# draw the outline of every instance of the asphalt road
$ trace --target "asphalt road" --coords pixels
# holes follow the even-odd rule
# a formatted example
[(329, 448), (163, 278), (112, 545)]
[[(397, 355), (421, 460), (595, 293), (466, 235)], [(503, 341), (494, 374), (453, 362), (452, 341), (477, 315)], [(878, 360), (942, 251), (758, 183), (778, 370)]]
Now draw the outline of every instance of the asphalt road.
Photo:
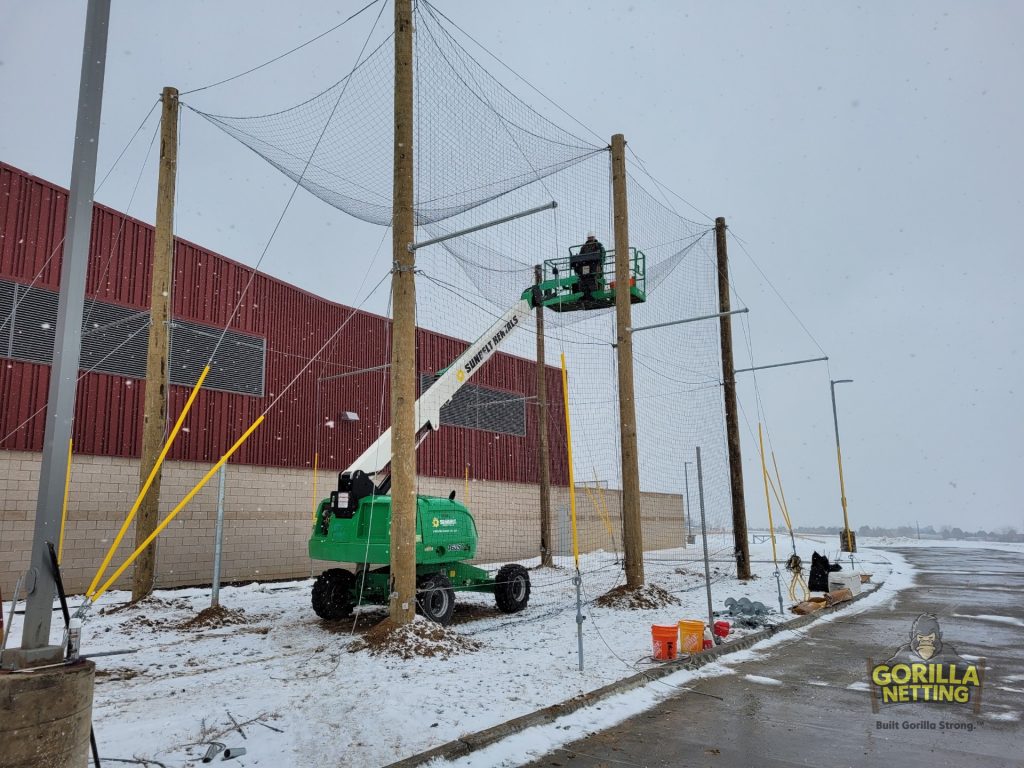
[[(758, 658), (734, 666), (736, 673), (696, 682), (693, 693), (682, 693), (614, 728), (566, 746), (529, 765), (533, 768), (620, 768), (624, 766), (738, 768), (779, 768), (791, 766), (915, 768), (1024, 765), (1024, 554), (984, 550), (931, 548), (898, 550), (916, 569), (916, 583), (883, 606), (800, 631), (804, 638), (763, 651)], [(943, 641), (961, 654), (986, 658), (980, 712), (975, 715), (969, 705), (929, 703), (890, 704), (873, 714), (866, 660), (884, 661), (908, 640), (913, 622), (921, 613), (935, 613), (940, 623)]]

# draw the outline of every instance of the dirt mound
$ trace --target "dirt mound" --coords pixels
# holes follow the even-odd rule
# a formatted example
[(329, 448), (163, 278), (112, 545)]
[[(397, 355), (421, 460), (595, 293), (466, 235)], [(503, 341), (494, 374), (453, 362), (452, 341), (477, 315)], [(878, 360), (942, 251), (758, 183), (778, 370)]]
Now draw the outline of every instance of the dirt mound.
[(170, 599), (165, 599), (151, 595), (138, 601), (116, 604), (99, 609), (99, 615), (111, 615), (125, 612), (129, 613), (168, 609), (186, 609), (190, 607), (190, 603), (182, 598)]
[(252, 619), (246, 616), (244, 609), (229, 609), (222, 606), (211, 606), (204, 609), (194, 616), (178, 624), (176, 628), (182, 630), (217, 628), (235, 625), (244, 625), (250, 623)]
[(396, 626), (388, 618), (381, 622), (370, 630), (358, 641), (351, 646), (350, 651), (355, 652), (365, 649), (372, 655), (381, 656), (385, 655), (406, 659), (423, 657), (446, 658), (459, 654), (476, 651), (482, 647), (482, 643), (416, 615), (415, 621), (409, 624)]
[(652, 584), (647, 584), (639, 588), (631, 589), (626, 584), (614, 588), (594, 600), (595, 604), (601, 607), (632, 610), (644, 610), (657, 609), (681, 603), (677, 598), (659, 586)]

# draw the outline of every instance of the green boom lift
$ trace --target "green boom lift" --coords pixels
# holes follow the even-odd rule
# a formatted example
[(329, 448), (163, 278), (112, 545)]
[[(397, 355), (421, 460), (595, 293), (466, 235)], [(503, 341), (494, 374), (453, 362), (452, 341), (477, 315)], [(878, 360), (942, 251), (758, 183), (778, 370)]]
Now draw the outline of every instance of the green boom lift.
[[(317, 578), (312, 591), (312, 606), (317, 615), (330, 621), (348, 617), (357, 604), (387, 604), (390, 590), (390, 538), (391, 506), (389, 469), (391, 458), (391, 429), (387, 430), (339, 475), (338, 488), (319, 504), (308, 545), (310, 558), (354, 565), (354, 570), (339, 567), (327, 569)], [(455, 590), (493, 593), (498, 609), (511, 614), (526, 608), (530, 595), (530, 575), (524, 566), (514, 563), (503, 565), (494, 576), (468, 562), (476, 557), (478, 535), (475, 520), (453, 492), (446, 498), (417, 495), (416, 532), (417, 610), (442, 626), (451, 622), (455, 604)], [(593, 310), (615, 305), (615, 284), (604, 277), (604, 266), (614, 264), (614, 253), (601, 254), (602, 258), (580, 259), (578, 246), (571, 247), (569, 258), (545, 261), (543, 281), (525, 291), (520, 299), (487, 331), (470, 345), (415, 402), (418, 439), (440, 427), (440, 410), (489, 359), (508, 336), (540, 305), (555, 311)], [(645, 301), (644, 253), (630, 248), (630, 293), (632, 303)]]

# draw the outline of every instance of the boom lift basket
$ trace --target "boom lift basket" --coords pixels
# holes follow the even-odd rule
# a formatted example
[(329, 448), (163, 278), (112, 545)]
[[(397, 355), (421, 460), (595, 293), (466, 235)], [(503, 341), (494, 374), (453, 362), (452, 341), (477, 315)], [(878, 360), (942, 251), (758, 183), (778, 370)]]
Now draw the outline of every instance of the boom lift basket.
[[(580, 259), (582, 244), (569, 247), (569, 257), (545, 260), (543, 264), (543, 273), (540, 285), (540, 305), (557, 312), (602, 309), (615, 306), (615, 250), (608, 250), (603, 257), (595, 260)], [(630, 300), (632, 304), (646, 302), (646, 290), (645, 253), (631, 246), (629, 261), (630, 279), (629, 284)], [(522, 297), (536, 306), (533, 288), (524, 292)]]

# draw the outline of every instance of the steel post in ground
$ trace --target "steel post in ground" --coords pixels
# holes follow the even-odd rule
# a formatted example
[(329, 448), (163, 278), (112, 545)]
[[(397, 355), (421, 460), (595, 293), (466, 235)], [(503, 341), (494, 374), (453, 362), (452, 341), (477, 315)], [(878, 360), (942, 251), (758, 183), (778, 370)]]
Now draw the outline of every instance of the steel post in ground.
[(81, 332), (92, 225), (93, 200), (110, 9), (110, 0), (90, 0), (87, 7), (76, 127), (62, 262), (53, 359), (49, 377), (49, 392), (35, 520), (31, 561), (25, 584), (27, 604), (20, 652), (6, 651), (12, 665), (24, 667), (60, 660), (61, 649), (48, 645), (55, 589), (46, 542), (58, 539), (66, 472), (67, 446), (71, 438), (81, 350)]
[(685, 511), (686, 517), (687, 545), (692, 542), (690, 541), (692, 534), (692, 523), (689, 488), (688, 481), (688, 469), (690, 462), (684, 462), (685, 501), (686, 503), (686, 507)]
[(582, 613), (582, 599), (581, 588), (582, 582), (581, 575), (578, 569), (573, 580), (576, 589), (576, 606), (577, 612), (576, 616), (578, 645), (578, 657), (579, 671), (583, 671), (584, 667), (583, 644), (583, 638), (582, 627), (585, 617)]
[(217, 513), (215, 532), (213, 578), (212, 577), (211, 607), (219, 607), (219, 597), (221, 570), (223, 526), (226, 465), (222, 465), (219, 474)]
[(702, 467), (701, 452), (700, 447), (696, 446), (696, 456), (698, 488), (703, 546), (707, 604), (709, 620), (709, 627), (714, 627), (714, 618), (711, 589), (708, 546)]

